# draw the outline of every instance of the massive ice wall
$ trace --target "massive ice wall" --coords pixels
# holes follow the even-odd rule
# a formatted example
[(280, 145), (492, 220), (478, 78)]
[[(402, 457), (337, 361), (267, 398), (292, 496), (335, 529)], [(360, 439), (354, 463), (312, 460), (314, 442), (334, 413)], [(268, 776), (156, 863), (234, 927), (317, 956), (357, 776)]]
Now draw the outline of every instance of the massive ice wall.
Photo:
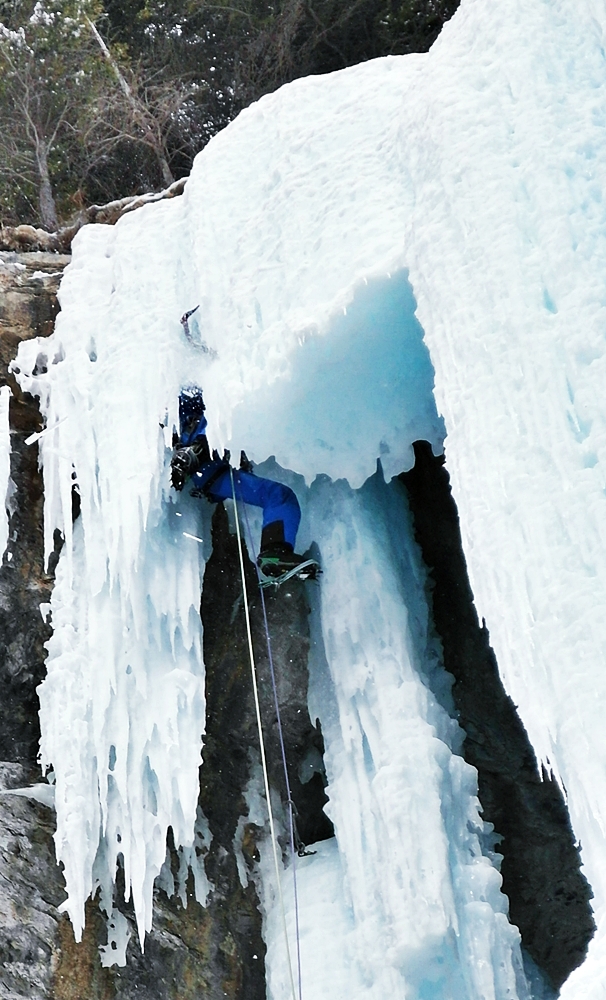
[[(603, 392), (605, 106), (602, 2), (465, 0), (428, 55), (380, 60), (327, 77), (298, 81), (247, 110), (200, 154), (182, 199), (144, 209), (112, 228), (88, 227), (77, 239), (73, 263), (63, 283), (57, 335), (47, 345), (25, 345), (18, 358), (26, 386), (39, 392), (50, 432), (41, 442), (47, 494), (47, 545), (58, 527), (67, 538), (52, 609), (55, 631), (42, 698), (43, 756), (56, 768), (59, 849), (73, 875), (69, 907), (76, 924), (93, 881), (92, 856), (109, 835), (109, 873), (121, 835), (146, 865), (133, 876), (142, 928), (148, 923), (151, 880), (160, 864), (162, 829), (175, 822), (183, 843), (191, 843), (203, 712), (197, 605), (205, 548), (189, 536), (204, 533), (194, 519), (185, 535), (176, 516), (197, 517), (186, 500), (180, 510), (168, 490), (167, 461), (179, 384), (192, 379), (204, 384), (212, 444), (243, 447), (258, 461), (273, 452), (281, 464), (307, 476), (342, 476), (359, 488), (381, 458), (387, 477), (410, 465), (410, 442), (424, 436), (440, 449), (445, 425), (448, 459), (478, 611), (485, 617), (508, 686), (538, 751), (565, 784), (600, 927), (586, 964), (566, 989), (598, 990), (600, 964), (606, 961), (604, 767), (601, 726), (606, 701), (603, 610), (606, 597)], [(150, 711), (125, 744), (122, 684), (129, 684)], [(199, 302), (197, 333), (217, 356), (183, 340), (178, 315)], [(157, 822), (135, 829), (141, 782), (154, 791)], [(148, 663), (163, 682), (182, 684), (180, 695), (153, 706)], [(73, 707), (75, 740), (60, 730), (55, 715), (60, 698)], [(435, 373), (436, 412), (407, 273)], [(81, 526), (71, 535), (71, 486), (76, 481), (82, 497)], [(95, 752), (98, 772), (76, 775), (69, 761)], [(153, 756), (158, 734), (175, 748), (173, 757)], [(84, 806), (70, 828), (66, 816), (84, 786)], [(111, 644), (90, 641), (95, 633), (112, 636)], [(100, 709), (89, 710), (100, 684)]]
[[(606, 235), (602, 193), (606, 182), (604, 76), (604, 5), (524, 4), (490, 5), (490, 27), (463, 56), (467, 35), (447, 32), (428, 60), (433, 82), (425, 111), (407, 102), (403, 123), (409, 137), (413, 182), (419, 195), (410, 223), (418, 235), (410, 274), (436, 373), (436, 398), (448, 429), (447, 454), (476, 604), (487, 623), (505, 682), (540, 757), (563, 782), (586, 874), (593, 889), (598, 932), (584, 967), (571, 976), (562, 996), (601, 996), (606, 958), (604, 760), (601, 720), (606, 706), (603, 611), (606, 599), (605, 522), (604, 328), (603, 261)], [(476, 6), (463, 7), (459, 24), (472, 23)]]

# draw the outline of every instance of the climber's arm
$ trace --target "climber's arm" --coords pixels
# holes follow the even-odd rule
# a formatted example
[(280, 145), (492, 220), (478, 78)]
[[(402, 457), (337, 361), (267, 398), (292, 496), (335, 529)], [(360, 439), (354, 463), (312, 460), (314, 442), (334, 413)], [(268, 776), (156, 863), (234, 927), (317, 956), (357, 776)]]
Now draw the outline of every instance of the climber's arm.
[(176, 446), (171, 462), (171, 478), (172, 486), (178, 491), (182, 490), (187, 479), (198, 471), (203, 464), (211, 460), (210, 452), (206, 432), (207, 420), (202, 412), (197, 422), (191, 429), (181, 426), (181, 436)]

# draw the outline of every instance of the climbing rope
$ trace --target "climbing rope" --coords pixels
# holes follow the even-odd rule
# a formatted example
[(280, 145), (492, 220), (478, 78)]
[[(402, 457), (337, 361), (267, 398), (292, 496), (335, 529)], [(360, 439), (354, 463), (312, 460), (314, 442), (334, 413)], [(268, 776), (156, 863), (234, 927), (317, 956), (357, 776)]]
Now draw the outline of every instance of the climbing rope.
[[(254, 698), (257, 724), (259, 734), (262, 766), (265, 791), (268, 809), (270, 832), (277, 886), (286, 950), (290, 982), (293, 1000), (297, 1000), (292, 965), (282, 890), (280, 865), (278, 859), (276, 834), (271, 802), (268, 770), (261, 716), (260, 705), (250, 619), (248, 596), (245, 574), (243, 552), (233, 471), (230, 466), (230, 477), (235, 513), (236, 531), (244, 601), (245, 616)], [(299, 1000), (301, 999), (300, 959), (299, 961)], [(297, 919), (297, 952), (299, 956), (298, 917)]]
[[(274, 702), (287, 798), (289, 819), (291, 862), (293, 878), (293, 892), (295, 919), (295, 929), (299, 994), (299, 1000), (302, 1000), (302, 984), (299, 915), (297, 877), (296, 872), (296, 855), (303, 856), (316, 852), (307, 852), (303, 843), (300, 838), (295, 817), (296, 809), (292, 796), (288, 770), (277, 688), (264, 590), (259, 568), (255, 559), (255, 567), (261, 600)], [(242, 502), (247, 533), (247, 542), (254, 559), (254, 551), (252, 543), (252, 535), (246, 505)]]

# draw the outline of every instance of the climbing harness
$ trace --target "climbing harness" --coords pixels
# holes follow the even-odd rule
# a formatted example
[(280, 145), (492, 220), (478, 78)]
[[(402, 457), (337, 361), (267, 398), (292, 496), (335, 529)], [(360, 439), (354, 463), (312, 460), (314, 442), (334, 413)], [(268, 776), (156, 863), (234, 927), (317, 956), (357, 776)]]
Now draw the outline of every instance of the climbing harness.
[[(293, 973), (281, 880), (280, 865), (278, 859), (276, 834), (271, 802), (268, 770), (264, 740), (252, 636), (248, 596), (245, 574), (243, 552), (233, 471), (230, 466), (230, 477), (235, 513), (236, 531), (242, 583), (246, 626), (256, 717), (259, 735), (264, 785), (269, 817), (270, 832), (277, 886), (287, 958), (290, 982), (293, 1000), (297, 1000)], [(298, 999), (302, 1000), (301, 980), (300, 945), (298, 913), (298, 904), (295, 875), (294, 888), (295, 916), (298, 969)], [(291, 841), (293, 872), (295, 872), (294, 836), (290, 789), (289, 784), (287, 784), (291, 822)], [(279, 712), (278, 710), (278, 722), (284, 767), (286, 763)], [(270, 655), (271, 674), (274, 681), (273, 663)], [(270, 636), (267, 630), (268, 642)], [(267, 620), (265, 616), (266, 630)]]

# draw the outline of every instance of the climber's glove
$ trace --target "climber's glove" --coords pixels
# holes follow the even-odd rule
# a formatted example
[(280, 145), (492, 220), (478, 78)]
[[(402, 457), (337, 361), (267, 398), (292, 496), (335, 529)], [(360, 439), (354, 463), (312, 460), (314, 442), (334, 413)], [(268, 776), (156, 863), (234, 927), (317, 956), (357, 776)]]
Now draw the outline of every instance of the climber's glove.
[(178, 491), (182, 490), (188, 477), (194, 474), (200, 467), (201, 461), (201, 457), (197, 450), (193, 447), (185, 447), (177, 448), (171, 460), (171, 482), (174, 489)]

